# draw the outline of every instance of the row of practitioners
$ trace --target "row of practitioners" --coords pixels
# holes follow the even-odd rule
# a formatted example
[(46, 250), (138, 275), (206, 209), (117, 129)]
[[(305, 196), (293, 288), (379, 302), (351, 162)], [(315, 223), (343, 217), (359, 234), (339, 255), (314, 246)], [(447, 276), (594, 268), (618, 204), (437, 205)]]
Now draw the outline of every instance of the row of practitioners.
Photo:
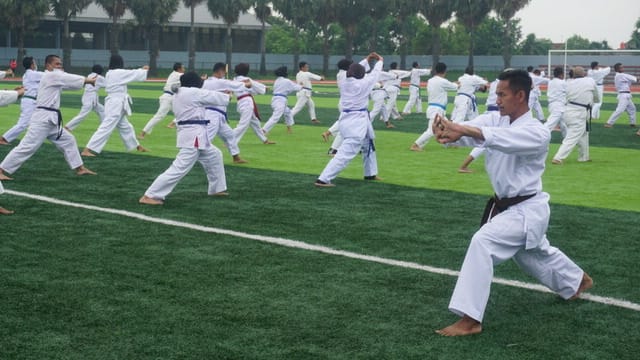
[[(546, 236), (549, 219), (549, 195), (542, 190), (541, 180), (550, 140), (550, 131), (540, 122), (532, 117), (528, 104), (532, 81), (524, 70), (508, 70), (499, 75), (496, 91), (498, 111), (479, 116), (467, 122), (452, 122), (437, 114), (432, 121), (431, 131), (439, 143), (460, 143), (484, 148), (486, 168), (495, 193), (483, 217), (483, 224), (473, 237), (467, 251), (449, 307), (460, 318), (452, 324), (436, 331), (443, 336), (462, 336), (481, 332), (484, 314), (488, 301), (494, 266), (513, 258), (522, 269), (565, 299), (574, 299), (593, 286), (593, 279), (558, 248), (551, 246)], [(176, 89), (172, 106), (176, 119), (179, 152), (171, 166), (154, 181), (139, 202), (157, 205), (198, 160), (204, 165), (209, 181), (209, 195), (224, 195), (226, 188), (220, 151), (211, 144), (212, 122), (205, 113), (228, 105), (233, 91), (227, 88), (223, 91), (205, 88), (205, 83), (197, 73), (186, 73), (180, 77), (180, 87)], [(365, 164), (365, 174), (376, 179), (377, 167), (375, 159), (374, 135), (367, 109), (370, 95), (382, 72), (383, 58), (373, 52), (359, 63), (351, 63), (338, 81), (340, 114), (339, 129), (344, 139), (335, 157), (331, 159), (315, 183), (319, 187), (331, 187), (331, 181), (361, 150)], [(72, 153), (74, 159), (81, 159), (73, 137), (61, 124), (59, 108), (62, 88), (78, 89), (85, 84), (95, 83), (95, 79), (64, 73), (59, 58), (54, 56), (46, 60), (47, 71), (41, 80), (37, 105), (32, 123), (20, 145), (12, 150), (4, 161), (27, 151), (34, 142), (34, 123), (41, 135), (40, 144), (46, 137), (60, 149)], [(94, 173), (80, 165), (75, 168), (80, 176)], [(237, 87), (254, 88), (252, 81), (238, 81)], [(18, 90), (9, 100), (17, 100)]]

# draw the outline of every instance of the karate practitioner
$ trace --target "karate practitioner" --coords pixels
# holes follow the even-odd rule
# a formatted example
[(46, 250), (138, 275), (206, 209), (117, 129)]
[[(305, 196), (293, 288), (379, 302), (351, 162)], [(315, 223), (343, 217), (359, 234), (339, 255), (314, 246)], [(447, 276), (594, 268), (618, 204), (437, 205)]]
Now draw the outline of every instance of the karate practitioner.
[[(232, 157), (234, 163), (238, 164), (247, 163), (247, 161), (240, 157), (240, 151), (237, 140), (235, 137), (234, 131), (228, 123), (227, 106), (216, 105), (218, 106), (207, 106), (205, 109), (205, 118), (210, 121), (208, 127), (209, 137), (212, 141), (217, 134), (224, 143)], [(206, 90), (229, 92), (241, 91), (245, 88), (250, 88), (252, 84), (249, 80), (242, 82), (226, 79), (227, 71), (227, 66), (223, 63), (219, 62), (214, 64), (212, 76), (204, 81), (202, 88)]]
[(303, 87), (301, 90), (297, 92), (297, 102), (291, 111), (293, 118), (302, 110), (305, 105), (308, 107), (309, 114), (312, 123), (317, 124), (321, 122), (317, 118), (315, 108), (315, 104), (312, 98), (312, 81), (321, 81), (325, 79), (322, 76), (309, 72), (309, 64), (303, 61), (299, 63), (299, 71), (296, 76), (296, 82)]
[(581, 65), (573, 68), (573, 74), (574, 78), (566, 84), (566, 98), (567, 104), (562, 118), (566, 128), (566, 133), (561, 145), (553, 158), (552, 163), (558, 165), (563, 163), (563, 160), (567, 158), (575, 146), (578, 145), (579, 151), (578, 162), (586, 162), (590, 161), (589, 152), (589, 134), (591, 118), (591, 109), (594, 103), (599, 101), (599, 94), (595, 80), (589, 77), (585, 77), (585, 72)]
[(427, 68), (421, 69), (418, 62), (413, 62), (412, 67), (410, 74), (409, 99), (405, 106), (403, 110), (402, 115), (407, 115), (411, 114), (413, 108), (415, 107), (417, 113), (422, 113), (422, 102), (420, 93), (421, 79), (422, 76), (427, 76), (431, 74), (431, 69)]
[(168, 77), (163, 88), (163, 93), (159, 98), (159, 108), (155, 114), (147, 123), (139, 135), (137, 139), (144, 139), (147, 134), (151, 134), (154, 127), (167, 116), (168, 112), (171, 111), (174, 92), (176, 88), (180, 85), (180, 78), (185, 71), (185, 69), (182, 63), (176, 62), (173, 66), (173, 70)]
[(0, 79), (4, 79), (7, 75), (9, 76), (13, 76), (13, 70), (11, 70), (10, 68), (4, 71), (0, 71)]
[(131, 106), (132, 100), (127, 91), (127, 84), (136, 81), (143, 81), (147, 79), (148, 65), (138, 69), (124, 69), (124, 65), (123, 58), (119, 55), (112, 55), (110, 59), (109, 68), (105, 78), (106, 82), (105, 88), (107, 95), (105, 102), (105, 116), (103, 120), (96, 131), (92, 136), (81, 154), (85, 156), (93, 157), (102, 152), (113, 131), (117, 128), (127, 151), (136, 150), (141, 152), (145, 152), (148, 150), (141, 146), (136, 138), (133, 126), (129, 121), (127, 117), (131, 115)]
[(488, 81), (479, 76), (474, 74), (474, 67), (467, 67), (464, 74), (458, 78), (459, 87), (454, 102), (454, 108), (450, 119), (455, 122), (463, 122), (477, 117), (479, 113), (477, 107), (477, 103), (475, 93), (477, 90), (486, 91), (488, 85)]
[(603, 126), (610, 129), (625, 110), (629, 115), (629, 122), (631, 127), (636, 127), (636, 109), (632, 100), (631, 89), (631, 84), (638, 81), (636, 77), (629, 74), (624, 73), (624, 69), (622, 63), (616, 63), (613, 68), (616, 72), (614, 80), (615, 86), (618, 93), (617, 97), (618, 103), (615, 111), (611, 115), (607, 122)]
[(253, 97), (254, 94), (266, 94), (266, 86), (248, 77), (250, 66), (246, 63), (240, 63), (235, 66), (234, 71), (236, 75), (234, 80), (240, 82), (251, 82), (251, 87), (238, 90), (234, 90), (237, 101), (237, 108), (240, 118), (233, 133), (238, 144), (241, 139), (249, 126), (250, 126), (262, 143), (269, 145), (276, 143), (269, 140), (262, 130), (260, 123), (260, 118), (257, 106)]
[[(382, 180), (377, 175), (377, 162), (375, 148), (373, 141), (375, 136), (368, 112), (369, 95), (377, 81), (383, 65), (383, 58), (374, 52), (357, 64), (351, 64), (347, 73), (347, 77), (338, 83), (340, 94), (339, 104), (341, 111), (339, 122), (340, 133), (343, 137), (343, 141), (336, 154), (328, 163), (316, 181), (314, 186), (321, 187), (331, 187), (336, 186), (331, 182), (341, 172), (358, 153), (362, 153), (365, 180)], [(373, 60), (377, 61), (370, 73), (365, 74), (369, 69), (369, 64)]]
[(539, 100), (541, 93), (540, 85), (548, 83), (549, 79), (545, 77), (543, 73), (538, 69), (534, 70), (532, 66), (528, 66), (528, 71), (533, 83), (533, 87), (530, 95), (529, 104), (530, 109), (536, 114), (536, 118), (542, 122), (544, 122), (545, 119), (543, 110)]
[(0, 139), (0, 145), (8, 145), (16, 139), (29, 125), (33, 113), (36, 108), (36, 102), (39, 83), (44, 73), (40, 71), (37, 71), (37, 64), (33, 57), (25, 57), (23, 60), (23, 66), (26, 70), (22, 78), (22, 82), (25, 92), (21, 100), (21, 112), (18, 120), (15, 125), (5, 132)]
[(141, 204), (162, 205), (166, 197), (170, 194), (181, 179), (192, 169), (196, 162), (200, 162), (206, 173), (208, 181), (208, 195), (225, 196), (227, 188), (224, 168), (221, 151), (211, 143), (207, 128), (209, 121), (204, 119), (205, 106), (228, 106), (230, 95), (221, 92), (201, 89), (203, 81), (196, 72), (188, 72), (181, 76), (180, 83), (173, 100), (173, 109), (177, 122), (177, 145), (179, 151), (170, 167), (157, 177), (139, 200)]
[(73, 131), (86, 117), (92, 110), (97, 114), (100, 124), (104, 118), (104, 106), (99, 101), (99, 95), (98, 93), (100, 89), (105, 87), (105, 79), (102, 75), (104, 71), (103, 66), (97, 64), (92, 67), (92, 72), (87, 77), (96, 79), (95, 85), (88, 84), (84, 86), (84, 92), (81, 99), (82, 105), (80, 112), (70, 121), (66, 125), (67, 130)]
[(458, 336), (475, 334), (482, 332), (482, 323), (490, 292), (494, 266), (513, 258), (519, 267), (565, 299), (573, 299), (592, 287), (593, 281), (589, 276), (560, 250), (550, 245), (545, 233), (549, 222), (549, 195), (542, 190), (542, 178), (551, 135), (547, 128), (531, 115), (527, 104), (532, 82), (526, 71), (509, 69), (500, 74), (497, 92), (500, 111), (482, 115), (464, 124), (454, 123), (439, 116), (434, 121), (433, 132), (440, 143), (458, 142), (473, 146), (483, 145), (486, 151), (485, 164), (495, 194), (488, 205), (483, 219), (484, 223), (471, 239), (449, 306), (450, 310), (462, 318), (456, 322), (435, 332), (445, 336)]
[(563, 135), (565, 134), (566, 128), (565, 123), (562, 121), (567, 101), (567, 84), (564, 79), (564, 69), (561, 67), (555, 67), (553, 73), (554, 79), (549, 81), (547, 92), (548, 106), (549, 115), (544, 125), (552, 132), (557, 126), (563, 127)]
[(12, 149), (0, 164), (0, 180), (13, 180), (4, 173), (14, 174), (40, 147), (46, 138), (52, 142), (58, 150), (62, 152), (68, 165), (75, 171), (77, 175), (96, 174), (84, 166), (74, 137), (68, 130), (64, 129), (60, 107), (60, 99), (62, 90), (72, 90), (81, 89), (83, 85), (95, 83), (95, 79), (86, 78), (78, 75), (69, 74), (63, 71), (61, 59), (55, 55), (48, 55), (45, 60), (45, 71), (40, 81), (36, 108), (33, 113), (28, 129), (18, 146)]
[(611, 69), (610, 67), (598, 67), (599, 63), (597, 61), (593, 61), (590, 65), (591, 69), (588, 69), (587, 76), (594, 79), (598, 87), (600, 101), (593, 106), (592, 113), (592, 117), (596, 119), (600, 119), (600, 109), (602, 105), (604, 93), (603, 92), (603, 86), (604, 78), (610, 73)]
[(425, 132), (411, 145), (410, 150), (419, 152), (423, 150), (429, 140), (433, 136), (432, 127), (433, 121), (438, 114), (444, 116), (446, 111), (448, 100), (447, 91), (456, 91), (458, 88), (458, 84), (451, 82), (445, 78), (447, 67), (445, 63), (440, 62), (436, 64), (435, 69), (436, 74), (427, 82), (428, 104), (426, 115), (428, 123)]
[(286, 66), (281, 66), (275, 70), (276, 79), (273, 86), (273, 94), (271, 102), (272, 115), (262, 128), (262, 131), (267, 135), (283, 116), (287, 128), (287, 132), (291, 133), (291, 128), (295, 122), (291, 112), (287, 105), (287, 100), (289, 93), (302, 90), (302, 86), (287, 78), (288, 75)]
[[(329, 129), (321, 134), (324, 141), (326, 143), (333, 134), (334, 140), (332, 144), (327, 153), (328, 155), (332, 156), (336, 154), (338, 148), (342, 142), (342, 137), (339, 131), (339, 123), (338, 118), (332, 125)], [(348, 69), (353, 62), (353, 60), (344, 58), (340, 60), (337, 64), (338, 70), (336, 77), (337, 83), (339, 83), (346, 79)], [(341, 111), (339, 103), (338, 105), (339, 111)]]
[(383, 118), (387, 128), (392, 128), (396, 127), (390, 122), (390, 119), (398, 120), (402, 118), (397, 106), (397, 98), (400, 92), (402, 79), (409, 77), (412, 72), (397, 69), (397, 62), (392, 62), (388, 73), (395, 75), (395, 78), (388, 79), (383, 81), (384, 90), (387, 92), (387, 96)]
[[(23, 87), (19, 87), (14, 90), (0, 90), (0, 106), (6, 106), (9, 104), (16, 102), (19, 97), (23, 96), (25, 91)], [(1, 206), (0, 207), (0, 215), (9, 215), (15, 212), (13, 210), (9, 210)], [(7, 72), (4, 71), (0, 71), (0, 79), (4, 78)], [(1, 180), (0, 183), (0, 194), (4, 193), (4, 189)], [(12, 72), (10, 71), (7, 73), (12, 74)]]

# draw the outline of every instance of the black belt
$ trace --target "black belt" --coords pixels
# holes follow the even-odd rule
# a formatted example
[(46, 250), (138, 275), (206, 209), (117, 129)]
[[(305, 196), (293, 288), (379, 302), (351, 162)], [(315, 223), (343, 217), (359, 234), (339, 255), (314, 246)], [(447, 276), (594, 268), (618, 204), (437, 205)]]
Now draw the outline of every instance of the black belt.
[(210, 123), (210, 121), (208, 120), (184, 120), (182, 121), (178, 121), (177, 124), (180, 125), (206, 125)]
[(481, 222), (481, 226), (487, 223), (490, 219), (514, 205), (518, 204), (535, 196), (538, 193), (533, 193), (535, 194), (524, 195), (507, 198), (500, 199), (495, 195), (490, 198), (487, 203), (483, 214)]
[(170, 91), (163, 91), (163, 93), (171, 95), (174, 95), (174, 93)]
[(41, 109), (49, 111), (56, 112), (58, 117), (58, 125), (57, 123), (58, 133), (56, 139), (56, 140), (60, 139), (61, 136), (63, 132), (63, 125), (62, 127), (63, 121), (61, 112), (59, 109), (41, 106), (37, 106), (38, 109)]
[(570, 101), (567, 103), (577, 106), (582, 107), (586, 109), (589, 115), (589, 117), (586, 124), (586, 130), (588, 133), (591, 129), (592, 111), (592, 105), (590, 104), (583, 104), (571, 101)]
[(630, 94), (630, 91), (619, 91), (620, 94), (626, 93)]

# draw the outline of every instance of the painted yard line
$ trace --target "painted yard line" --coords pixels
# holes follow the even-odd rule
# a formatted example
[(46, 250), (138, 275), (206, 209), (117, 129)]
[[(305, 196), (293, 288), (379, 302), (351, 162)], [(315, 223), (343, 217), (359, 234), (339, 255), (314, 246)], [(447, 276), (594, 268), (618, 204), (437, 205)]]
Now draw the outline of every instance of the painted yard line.
[[(366, 261), (387, 265), (423, 271), (431, 273), (452, 276), (458, 276), (459, 272), (450, 269), (434, 267), (415, 263), (355, 253), (283, 238), (258, 235), (218, 228), (159, 218), (129, 211), (71, 202), (50, 197), (5, 189), (4, 193), (59, 205), (96, 211), (122, 216), (165, 225), (179, 227), (204, 232), (226, 235), (258, 241), (292, 248), (301, 249)], [(580, 297), (585, 300), (628, 309), (640, 312), (640, 304), (618, 299), (584, 293)], [(547, 293), (554, 293), (543, 285), (499, 278), (494, 278), (493, 283)]]

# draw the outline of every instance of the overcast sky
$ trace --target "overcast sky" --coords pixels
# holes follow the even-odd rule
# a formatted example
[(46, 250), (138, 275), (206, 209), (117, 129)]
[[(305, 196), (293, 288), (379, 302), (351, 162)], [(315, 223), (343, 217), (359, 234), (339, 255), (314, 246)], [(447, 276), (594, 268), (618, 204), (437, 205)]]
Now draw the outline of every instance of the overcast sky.
[(611, 48), (616, 49), (620, 43), (628, 41), (635, 27), (635, 23), (640, 17), (640, 0), (532, 0), (527, 6), (516, 14), (516, 17), (521, 19), (523, 38), (528, 34), (533, 33), (539, 38), (545, 38), (559, 44), (575, 34), (593, 41), (601, 41), (606, 40)]

